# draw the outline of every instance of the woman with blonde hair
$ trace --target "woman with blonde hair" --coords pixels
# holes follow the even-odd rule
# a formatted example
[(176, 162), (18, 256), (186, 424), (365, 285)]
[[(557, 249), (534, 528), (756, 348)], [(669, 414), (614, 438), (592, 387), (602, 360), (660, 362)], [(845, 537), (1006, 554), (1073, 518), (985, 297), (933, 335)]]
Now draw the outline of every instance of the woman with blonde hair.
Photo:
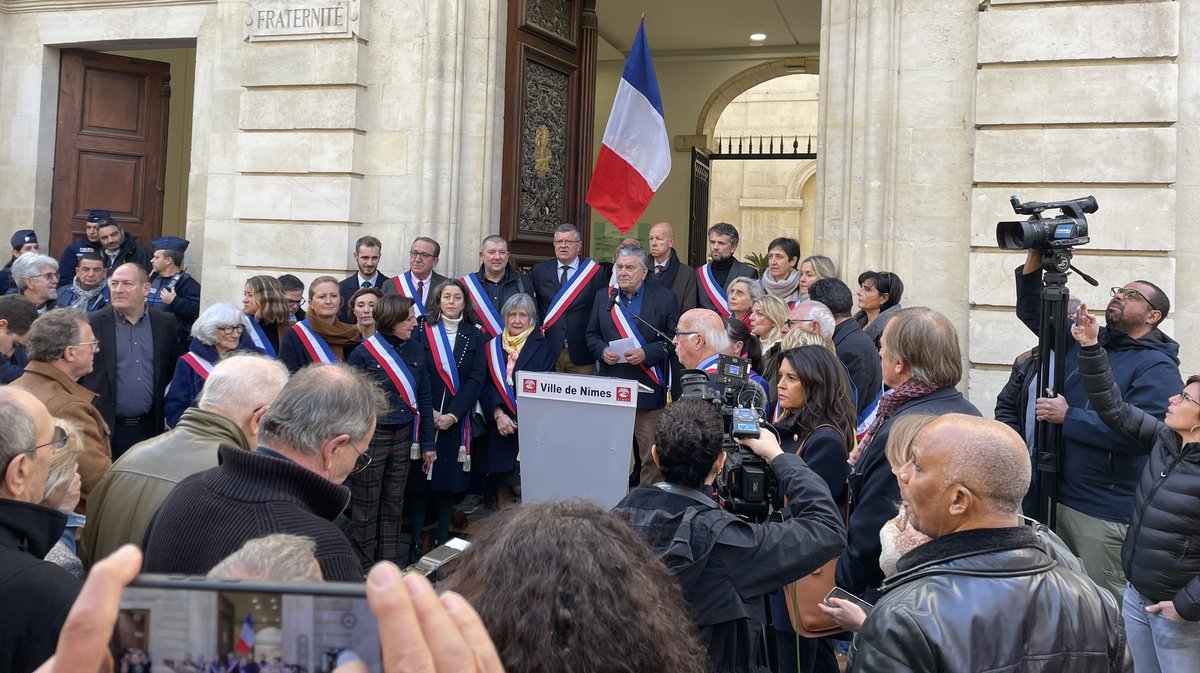
[(782, 351), (782, 329), (788, 318), (789, 312), (787, 304), (780, 298), (768, 294), (755, 301), (750, 316), (752, 335), (757, 338), (761, 346), (761, 374), (774, 386), (778, 385), (780, 360)]
[(68, 421), (54, 418), (54, 439), (51, 443), (53, 450), (43, 492), (42, 505), (60, 511), (67, 516), (67, 524), (60, 539), (46, 555), (45, 559), (63, 568), (82, 581), (84, 577), (84, 568), (77, 554), (77, 539), (86, 521), (84, 516), (75, 512), (81, 500), (81, 478), (78, 471), (78, 457), (83, 451), (83, 442), (76, 426)]
[(801, 262), (798, 270), (799, 276), (798, 288), (803, 298), (807, 299), (809, 290), (812, 284), (824, 278), (837, 278), (836, 267), (832, 259), (823, 255), (814, 255), (806, 258)]
[(304, 319), (291, 326), (282, 338), (278, 357), (292, 373), (309, 364), (316, 363), (328, 364), (343, 360), (361, 343), (361, 335), (357, 327), (341, 322), (338, 317), (341, 302), (339, 282), (336, 278), (326, 275), (315, 278), (308, 287), (308, 299), (309, 309)]
[(282, 336), (291, 326), (290, 317), (292, 312), (287, 303), (282, 284), (275, 277), (267, 275), (257, 275), (248, 279), (244, 285), (242, 307), (248, 318), (248, 333), (256, 348), (271, 357), (277, 357)]

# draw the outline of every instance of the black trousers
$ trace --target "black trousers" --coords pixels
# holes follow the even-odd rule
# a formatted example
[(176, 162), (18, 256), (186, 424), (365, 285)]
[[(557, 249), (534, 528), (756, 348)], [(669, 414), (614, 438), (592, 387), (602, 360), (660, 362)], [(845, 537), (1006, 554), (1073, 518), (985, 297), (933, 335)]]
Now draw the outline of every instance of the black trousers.
[(156, 436), (160, 433), (154, 425), (152, 412), (139, 417), (124, 418), (120, 417), (116, 418), (111, 434), (111, 444), (112, 460), (115, 461), (129, 449), (136, 444)]

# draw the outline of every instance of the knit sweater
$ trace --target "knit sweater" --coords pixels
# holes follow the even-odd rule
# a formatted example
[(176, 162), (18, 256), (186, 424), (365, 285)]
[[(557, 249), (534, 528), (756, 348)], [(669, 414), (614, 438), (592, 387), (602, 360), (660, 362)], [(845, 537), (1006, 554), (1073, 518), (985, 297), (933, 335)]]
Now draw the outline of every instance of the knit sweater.
[(326, 581), (363, 581), (361, 566), (347, 538), (333, 522), (349, 503), (350, 491), (285, 458), (243, 451), (229, 445), (222, 445), (218, 451), (220, 466), (186, 478), (166, 498), (147, 530), (144, 546), (144, 572), (203, 575), (249, 540), (276, 533), (287, 533), (308, 537), (316, 543), (316, 557)]

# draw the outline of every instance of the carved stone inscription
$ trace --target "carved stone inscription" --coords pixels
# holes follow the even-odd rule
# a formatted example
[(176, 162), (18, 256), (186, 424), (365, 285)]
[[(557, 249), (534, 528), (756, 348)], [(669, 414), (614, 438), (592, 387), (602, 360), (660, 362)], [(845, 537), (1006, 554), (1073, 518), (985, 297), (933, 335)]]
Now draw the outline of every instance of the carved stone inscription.
[(244, 24), (246, 40), (253, 42), (320, 38), (353, 37), (359, 33), (360, 0), (318, 0), (307, 2), (301, 0), (296, 2), (251, 2), (247, 4)]
[[(531, 60), (525, 63), (524, 120), (521, 136), (520, 167), (520, 207), (518, 227), (521, 232), (549, 234), (564, 221), (565, 200), (569, 86), (569, 75)], [(569, 220), (574, 221), (573, 213)]]

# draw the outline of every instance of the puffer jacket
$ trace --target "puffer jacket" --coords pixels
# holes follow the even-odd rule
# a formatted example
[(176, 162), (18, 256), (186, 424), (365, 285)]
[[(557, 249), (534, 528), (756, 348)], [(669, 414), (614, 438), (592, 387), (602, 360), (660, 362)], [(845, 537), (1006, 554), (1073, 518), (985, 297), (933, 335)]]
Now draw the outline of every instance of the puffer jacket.
[(1113, 430), (1135, 438), (1140, 445), (1151, 448), (1148, 463), (1141, 472), (1135, 493), (1132, 519), (1122, 550), (1122, 564), (1127, 580), (1146, 598), (1155, 602), (1171, 600), (1180, 616), (1190, 621), (1200, 621), (1200, 531), (1195, 524), (1195, 503), (1200, 497), (1200, 443), (1183, 444), (1181, 436), (1155, 417), (1124, 401), (1114, 381), (1105, 350), (1096, 346), (1082, 348), (1077, 361), (1092, 405)]
[(969, 530), (938, 537), (901, 557), (898, 572), (883, 584), (883, 595), (854, 640), (847, 670), (857, 673), (920, 672), (1017, 671), (1024, 673), (1097, 673), (1101, 671), (1132, 673), (1133, 667), (1116, 601), (1084, 575), (1061, 567), (1047, 554), (1033, 529), (1025, 525), (1011, 528)]

